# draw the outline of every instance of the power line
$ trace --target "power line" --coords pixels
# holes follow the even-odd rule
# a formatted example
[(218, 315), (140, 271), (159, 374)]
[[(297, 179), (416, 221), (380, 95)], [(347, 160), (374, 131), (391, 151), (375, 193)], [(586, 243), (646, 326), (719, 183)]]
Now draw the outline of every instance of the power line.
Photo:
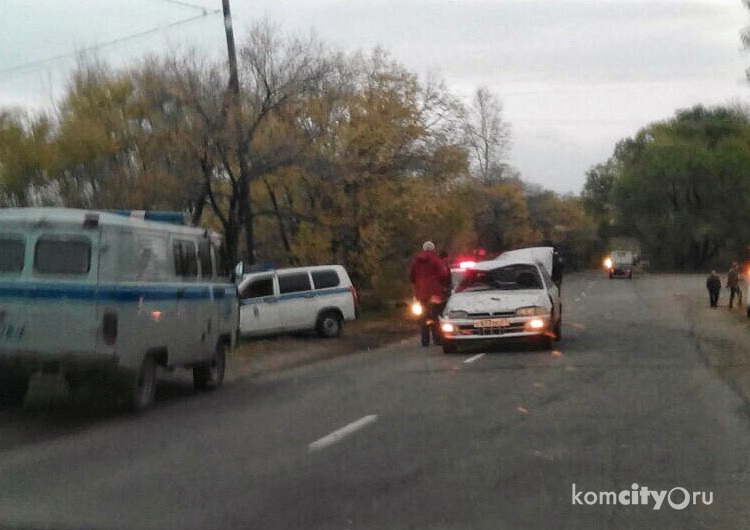
[(200, 10), (203, 14), (207, 14), (210, 12), (214, 13), (222, 11), (217, 9), (211, 10), (203, 6), (180, 0), (156, 0), (162, 2), (175, 4), (184, 7), (192, 9)]
[[(202, 14), (193, 16), (171, 23), (128, 35), (85, 48), (77, 51), (60, 54), (46, 58), (17, 65), (0, 70), (0, 79), (10, 79), (16, 74), (20, 74), (40, 68), (44, 67), (50, 63), (75, 57), (82, 53), (87, 53), (114, 46), (137, 39), (141, 39), (145, 37), (191, 23), (197, 20), (202, 19), (209, 15), (221, 15), (221, 10), (208, 10), (201, 8)], [(175, 0), (167, 0), (177, 3), (186, 4)], [(197, 8), (199, 6), (191, 6)]]

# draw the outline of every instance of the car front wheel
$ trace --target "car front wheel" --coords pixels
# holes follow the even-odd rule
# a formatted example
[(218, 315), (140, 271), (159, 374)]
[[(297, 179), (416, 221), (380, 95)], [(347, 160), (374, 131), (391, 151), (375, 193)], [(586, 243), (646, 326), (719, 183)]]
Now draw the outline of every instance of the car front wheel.
[(443, 339), (442, 342), (442, 348), (444, 353), (447, 354), (451, 354), (456, 353), (458, 352), (458, 348), (456, 344), (451, 341), (450, 341)]

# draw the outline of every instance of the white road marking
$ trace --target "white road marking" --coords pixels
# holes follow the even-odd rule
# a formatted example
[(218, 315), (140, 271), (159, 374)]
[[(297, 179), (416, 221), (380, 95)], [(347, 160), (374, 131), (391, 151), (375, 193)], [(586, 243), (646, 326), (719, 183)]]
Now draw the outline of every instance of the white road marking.
[(379, 416), (376, 415), (367, 415), (325, 436), (310, 444), (308, 447), (309, 452), (320, 450), (336, 443), (345, 437), (375, 422)]
[(465, 364), (469, 364), (474, 362), (480, 359), (486, 355), (485, 353), (481, 353), (467, 359), (463, 361)]

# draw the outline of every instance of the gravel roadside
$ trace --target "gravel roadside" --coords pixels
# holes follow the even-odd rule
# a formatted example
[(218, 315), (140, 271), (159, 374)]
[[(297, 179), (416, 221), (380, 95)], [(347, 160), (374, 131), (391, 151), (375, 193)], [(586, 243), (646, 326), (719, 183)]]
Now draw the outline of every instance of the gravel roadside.
[(362, 351), (367, 351), (395, 343), (405, 343), (418, 335), (418, 327), (416, 321), (409, 317), (404, 309), (397, 309), (389, 311), (365, 313), (362, 317), (352, 322), (345, 323), (341, 336), (331, 339), (324, 339), (313, 333), (253, 339), (244, 339), (232, 353), (228, 365), (227, 380), (232, 381), (246, 377), (290, 368), (330, 358), (353, 354)]
[(696, 278), (696, 283), (702, 287), (683, 295), (686, 302), (686, 310), (697, 345), (705, 363), (711, 368), (732, 388), (739, 394), (745, 404), (746, 413), (750, 416), (750, 319), (746, 317), (747, 306), (743, 305), (729, 310), (728, 305), (728, 295), (725, 288), (722, 292), (718, 308), (709, 308), (708, 296), (704, 286), (705, 277)]

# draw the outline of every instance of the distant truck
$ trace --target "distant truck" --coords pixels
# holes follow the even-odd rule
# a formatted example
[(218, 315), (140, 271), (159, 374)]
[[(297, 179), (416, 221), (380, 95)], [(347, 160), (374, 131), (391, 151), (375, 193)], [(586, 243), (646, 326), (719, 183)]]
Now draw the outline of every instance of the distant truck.
[(615, 250), (611, 252), (609, 259), (608, 271), (610, 279), (617, 277), (627, 277), (628, 279), (632, 279), (633, 272), (634, 256), (633, 252), (628, 250)]

